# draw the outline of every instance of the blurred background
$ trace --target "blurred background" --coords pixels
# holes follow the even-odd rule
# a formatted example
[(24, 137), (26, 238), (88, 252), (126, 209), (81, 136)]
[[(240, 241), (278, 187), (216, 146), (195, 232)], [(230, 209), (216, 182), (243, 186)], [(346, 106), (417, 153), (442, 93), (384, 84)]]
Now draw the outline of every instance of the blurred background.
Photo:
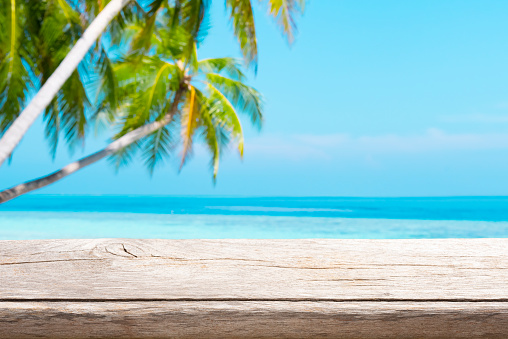
[[(216, 185), (210, 180), (209, 157), (201, 146), (197, 146), (192, 160), (178, 173), (179, 157), (157, 168), (152, 178), (140, 163), (134, 163), (118, 172), (105, 160), (36, 193), (38, 194), (236, 195), (249, 196), (400, 196), (508, 195), (508, 2), (499, 0), (395, 1), (342, 1), (310, 1), (298, 25), (299, 33), (290, 48), (261, 8), (255, 13), (259, 46), (259, 65), (257, 75), (249, 74), (249, 82), (266, 97), (265, 125), (261, 132), (246, 126), (245, 157), (242, 162), (234, 151), (222, 158)], [(41, 120), (28, 133), (15, 153), (10, 164), (1, 169), (0, 189), (52, 172), (73, 160), (103, 147), (110, 136), (107, 132), (87, 140), (85, 149), (70, 154), (64, 146), (60, 148), (53, 162), (48, 154), (49, 147), (44, 139)], [(200, 58), (241, 55), (224, 15), (223, 2), (214, 2), (209, 20), (211, 28), (205, 41), (198, 51)]]

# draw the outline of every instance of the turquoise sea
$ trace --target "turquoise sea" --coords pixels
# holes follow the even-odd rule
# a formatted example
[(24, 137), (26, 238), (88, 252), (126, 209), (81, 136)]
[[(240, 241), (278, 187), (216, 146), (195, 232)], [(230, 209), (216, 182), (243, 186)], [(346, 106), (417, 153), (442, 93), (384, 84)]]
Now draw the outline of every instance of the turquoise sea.
[(138, 196), (60, 196), (28, 195), (0, 205), (0, 239), (102, 238), (107, 237), (184, 239), (193, 238), (270, 238), (274, 239), (323, 238), (393, 239), (400, 238), (461, 238), (508, 237), (508, 197), (392, 198), (297, 197), (190, 197)]

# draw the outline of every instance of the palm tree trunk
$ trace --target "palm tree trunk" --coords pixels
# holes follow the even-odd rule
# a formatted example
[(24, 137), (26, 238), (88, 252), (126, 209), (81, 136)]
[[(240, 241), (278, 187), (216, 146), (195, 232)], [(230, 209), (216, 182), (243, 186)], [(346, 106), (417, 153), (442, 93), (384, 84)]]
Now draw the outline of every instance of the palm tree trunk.
[(173, 117), (177, 113), (179, 103), (186, 89), (182, 88), (176, 92), (170, 111), (162, 120), (153, 122), (138, 128), (128, 133), (111, 143), (106, 147), (99, 151), (67, 165), (59, 170), (48, 175), (37, 179), (26, 182), (0, 192), (0, 204), (8, 201), (31, 191), (39, 189), (49, 185), (63, 178), (116, 152), (138, 140), (154, 132), (170, 123)]
[(93, 21), (55, 71), (48, 79), (26, 107), (5, 133), (0, 140), (0, 167), (10, 155), (21, 140), (28, 129), (49, 104), (56, 95), (68, 78), (70, 77), (93, 44), (104, 31), (113, 18), (121, 11), (130, 0), (111, 0)]

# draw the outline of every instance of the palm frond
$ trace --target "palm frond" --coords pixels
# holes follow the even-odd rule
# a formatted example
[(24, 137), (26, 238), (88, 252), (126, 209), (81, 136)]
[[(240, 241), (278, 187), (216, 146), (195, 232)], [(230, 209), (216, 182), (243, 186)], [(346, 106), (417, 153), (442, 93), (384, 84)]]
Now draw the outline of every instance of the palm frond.
[(61, 125), (59, 112), (58, 99), (54, 98), (48, 108), (44, 111), (43, 118), (46, 123), (45, 128), (45, 136), (49, 143), (50, 153), (54, 161), (56, 155), (57, 147), (59, 142), (60, 130)]
[(198, 71), (199, 65), (198, 57), (197, 56), (197, 45), (195, 44), (193, 44), (192, 52), (188, 59), (189, 71), (193, 74), (194, 74)]
[(263, 100), (261, 94), (253, 88), (239, 81), (219, 75), (215, 73), (208, 73), (206, 76), (207, 82), (222, 93), (238, 110), (248, 115), (254, 125), (260, 128), (263, 120)]
[(110, 156), (109, 161), (114, 166), (117, 171), (121, 168), (129, 164), (134, 158), (136, 154), (140, 147), (140, 142), (136, 141), (124, 147)]
[(8, 1), (4, 0), (2, 4), (1, 16), (3, 33), (0, 36), (0, 113), (0, 134), (4, 132), (16, 118), (21, 110), (26, 99), (26, 95), (28, 91), (27, 86), (30, 82), (29, 75), (21, 53), (19, 53), (22, 42), (24, 37), (23, 32), (24, 19), (22, 13), (24, 8), (15, 0)]
[(238, 150), (241, 157), (243, 157), (244, 145), (243, 129), (236, 111), (231, 102), (226, 98), (222, 92), (212, 85), (208, 83), (208, 88), (211, 93), (210, 97), (209, 112), (215, 123), (222, 128), (228, 130), (232, 135), (238, 144)]
[(65, 0), (56, 0), (56, 1), (55, 5), (58, 6), (59, 10), (61, 11), (63, 15), (69, 23), (78, 23), (80, 22), (80, 18), (78, 12), (74, 10), (70, 4)]
[(163, 63), (157, 70), (155, 77), (151, 86), (146, 94), (145, 115), (148, 116), (149, 111), (155, 106), (157, 111), (161, 111), (163, 106), (167, 103), (167, 94), (170, 88), (166, 80), (168, 79), (172, 69), (175, 67), (173, 64)]
[(195, 41), (196, 42), (200, 42), (204, 37), (209, 26), (202, 24), (205, 23), (206, 25), (205, 19), (208, 13), (211, 1), (209, 0), (179, 0), (180, 5), (179, 12), (175, 12), (175, 19), (178, 15), (180, 25), (186, 29), (190, 33), (192, 37), (192, 41), (188, 41), (191, 48)]
[(162, 58), (166, 58), (176, 60), (187, 60), (191, 55), (193, 51), (189, 48), (189, 41), (192, 41), (192, 35), (183, 26), (177, 26), (169, 30), (159, 30), (153, 43), (154, 47), (154, 54), (158, 55)]
[(144, 24), (142, 28), (138, 30), (136, 34), (132, 38), (130, 45), (131, 53), (136, 54), (141, 56), (147, 54), (151, 47), (156, 23), (156, 14), (148, 17), (144, 20)]
[(254, 65), (254, 68), (257, 69), (257, 64), (258, 54), (256, 32), (254, 17), (251, 0), (226, 0), (226, 7), (229, 12), (230, 21), (232, 22), (235, 35), (239, 43), (243, 55), (247, 63)]
[(101, 110), (107, 109), (113, 113), (116, 111), (119, 104), (118, 95), (118, 82), (114, 70), (114, 65), (105, 48), (101, 42), (98, 52), (98, 58), (96, 58), (96, 66), (98, 73), (97, 80), (95, 85), (96, 89), (94, 94), (97, 110)]
[(268, 0), (268, 8), (270, 15), (272, 15), (276, 21), (282, 32), (286, 35), (287, 39), (290, 44), (294, 41), (294, 37), (297, 30), (296, 23), (296, 17), (304, 12), (305, 0)]
[[(137, 20), (142, 20), (145, 16), (146, 13), (140, 4), (141, 1), (132, 1), (126, 5), (116, 17), (109, 23), (107, 30), (104, 34), (110, 39), (113, 45), (117, 44), (121, 41), (124, 29), (133, 22)], [(66, 0), (77, 13), (80, 13), (80, 17), (81, 25), (83, 28), (88, 26), (104, 8), (108, 4), (110, 0)]]
[(168, 158), (171, 152), (175, 147), (174, 141), (172, 135), (172, 131), (173, 127), (169, 126), (166, 126), (149, 135), (142, 140), (143, 144), (142, 146), (143, 150), (142, 158), (146, 167), (148, 168), (150, 175), (153, 175), (154, 170), (156, 166), (160, 164), (165, 158)]
[(46, 137), (49, 143), (51, 155), (55, 157), (61, 133), (63, 133), (64, 138), (71, 150), (79, 143), (83, 144), (88, 120), (87, 112), (90, 112), (90, 103), (82, 81), (76, 70), (67, 81), (51, 104), (44, 113), (44, 119), (46, 123), (45, 132)]
[(181, 114), (181, 136), (183, 145), (182, 152), (180, 168), (181, 169), (192, 152), (192, 148), (193, 136), (197, 126), (199, 110), (196, 94), (197, 90), (192, 86), (186, 100), (185, 106)]
[(9, 49), (10, 43), (9, 39), (11, 10), (10, 5), (11, 7), (11, 0), (0, 0), (0, 60), (2, 60)]
[(91, 112), (90, 108), (91, 105), (85, 88), (78, 72), (76, 70), (62, 88), (58, 96), (59, 106), (61, 125), (62, 123), (61, 129), (64, 134), (64, 137), (71, 150), (79, 143), (83, 146), (88, 120), (88, 113)]
[(241, 64), (239, 60), (235, 58), (226, 57), (224, 58), (214, 58), (204, 59), (198, 62), (198, 66), (200, 70), (204, 73), (223, 73), (234, 80), (243, 81), (245, 76), (241, 69)]
[(201, 112), (201, 124), (203, 128), (202, 134), (212, 156), (211, 162), (211, 166), (213, 174), (213, 180), (215, 184), (217, 175), (218, 174), (221, 152), (221, 144), (223, 144), (222, 134), (219, 127), (215, 124), (209, 110), (205, 109)]
[(119, 94), (123, 101), (127, 100), (129, 103), (126, 116), (124, 118), (121, 131), (114, 137), (117, 138), (167, 113), (168, 107), (168, 103), (179, 82), (179, 70), (177, 66), (161, 60), (157, 58), (144, 58), (143, 64), (134, 75), (129, 69), (129, 63), (127, 62), (115, 67), (119, 81), (120, 87)]

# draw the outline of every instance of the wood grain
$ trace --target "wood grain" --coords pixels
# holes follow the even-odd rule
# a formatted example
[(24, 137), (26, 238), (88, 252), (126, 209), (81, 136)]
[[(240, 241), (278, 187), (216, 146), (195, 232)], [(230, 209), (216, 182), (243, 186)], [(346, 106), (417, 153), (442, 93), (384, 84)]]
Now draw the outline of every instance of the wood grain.
[(56, 337), (97, 338), (101, 337), (122, 338), (132, 337), (147, 338), (307, 338), (311, 337), (350, 338), (508, 338), (508, 239), (376, 240), (165, 240), (98, 239), (82, 240), (0, 241), (0, 338)]

